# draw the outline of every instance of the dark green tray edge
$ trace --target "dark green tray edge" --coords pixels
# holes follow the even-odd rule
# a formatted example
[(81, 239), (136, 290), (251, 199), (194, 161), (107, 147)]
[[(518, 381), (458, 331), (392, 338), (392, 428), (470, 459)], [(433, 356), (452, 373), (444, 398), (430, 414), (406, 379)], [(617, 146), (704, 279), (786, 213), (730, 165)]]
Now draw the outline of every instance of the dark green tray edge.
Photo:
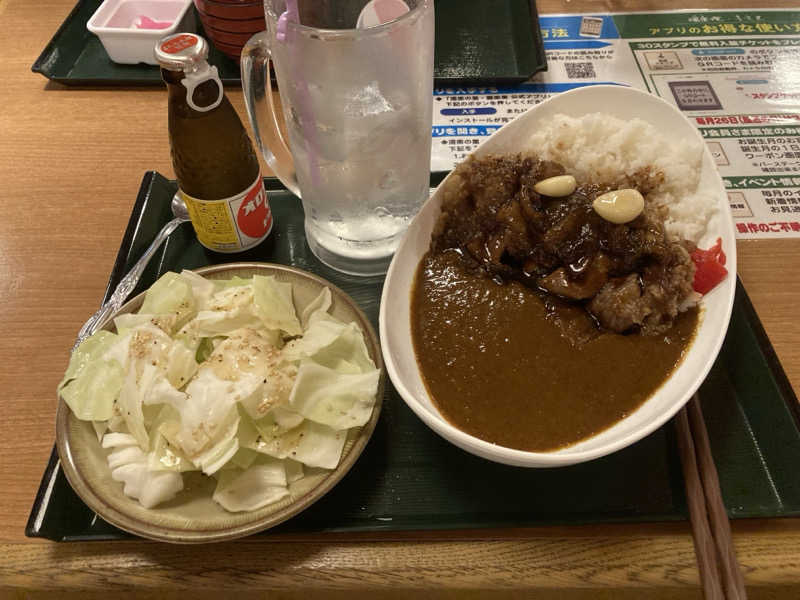
[[(86, 0), (79, 0), (59, 27), (31, 67), (31, 71), (42, 75), (51, 81), (69, 86), (120, 86), (141, 87), (161, 85), (160, 78), (157, 73), (148, 77), (135, 76), (124, 78), (59, 76), (54, 73), (51, 64), (56, 56), (53, 51), (63, 44), (66, 31), (80, 12), (85, 9)], [(536, 0), (529, 0), (532, 40), (533, 42), (530, 73), (522, 73), (512, 76), (500, 76), (494, 77), (478, 76), (466, 77), (434, 76), (434, 84), (439, 87), (488, 84), (503, 85), (513, 85), (522, 83), (540, 71), (547, 70), (546, 56), (539, 26)], [(230, 74), (231, 68), (238, 70), (238, 66), (230, 67), (236, 63), (213, 47), (210, 60), (226, 63), (221, 66), (221, 79), (224, 85), (237, 86), (241, 84), (240, 77)], [(194, 16), (197, 32), (203, 35), (202, 26), (193, 6), (190, 10)]]
[(31, 67), (31, 72), (39, 73), (52, 80), (61, 82), (61, 79), (53, 79), (50, 73), (48, 65), (53, 54), (54, 49), (58, 44), (65, 31), (76, 16), (82, 9), (83, 0), (79, 0), (59, 27), (50, 40), (46, 45)]
[[(742, 310), (756, 340), (759, 350), (765, 358), (775, 385), (780, 392), (787, 409), (793, 419), (795, 427), (800, 431), (800, 408), (795, 394), (748, 296), (741, 282), (737, 278), (737, 297), (741, 299), (740, 310)], [(27, 537), (42, 537), (56, 541), (78, 541), (122, 539), (132, 537), (126, 533), (118, 530), (105, 534), (89, 533), (85, 535), (60, 535), (56, 532), (47, 531), (38, 524), (49, 507), (47, 503), (52, 489), (58, 478), (60, 467), (56, 450), (54, 447), (35, 498), (25, 531)], [(142, 226), (143, 208), (156, 178), (162, 177), (155, 172), (149, 172), (144, 175), (135, 203), (132, 208), (132, 218), (126, 228), (107, 288), (104, 300), (112, 293), (122, 275), (131, 255), (137, 255), (142, 248), (132, 248), (138, 229)], [(418, 522), (408, 519), (404, 525), (388, 524), (384, 527), (369, 526), (365, 528), (349, 527), (347, 531), (362, 531), (431, 529), (430, 524), (421, 517)], [(621, 514), (617, 517), (606, 514), (602, 521), (607, 523), (653, 521), (648, 515)], [(442, 530), (458, 528), (475, 528), (475, 515), (463, 515), (463, 521), (453, 521), (446, 527), (434, 527)], [(265, 184), (268, 190), (285, 190), (276, 178), (265, 178)], [(734, 511), (730, 511), (733, 518), (761, 517), (766, 515)], [(498, 524), (483, 514), (479, 528), (487, 528)], [(447, 173), (434, 173), (431, 178), (431, 185), (437, 184)], [(675, 514), (666, 516), (666, 520), (679, 520), (686, 515)], [(569, 524), (570, 520), (552, 522), (552, 524)], [(326, 528), (322, 526), (321, 531), (339, 531), (335, 528)], [(671, 428), (666, 435), (672, 435)]]

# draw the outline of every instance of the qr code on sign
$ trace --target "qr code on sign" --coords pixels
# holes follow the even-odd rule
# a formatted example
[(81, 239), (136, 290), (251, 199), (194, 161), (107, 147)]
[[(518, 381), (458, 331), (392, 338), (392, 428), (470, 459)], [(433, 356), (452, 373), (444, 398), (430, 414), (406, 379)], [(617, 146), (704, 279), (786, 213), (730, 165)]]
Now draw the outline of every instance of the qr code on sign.
[(589, 62), (565, 62), (564, 64), (568, 79), (587, 79), (596, 78), (596, 74), (593, 63)]

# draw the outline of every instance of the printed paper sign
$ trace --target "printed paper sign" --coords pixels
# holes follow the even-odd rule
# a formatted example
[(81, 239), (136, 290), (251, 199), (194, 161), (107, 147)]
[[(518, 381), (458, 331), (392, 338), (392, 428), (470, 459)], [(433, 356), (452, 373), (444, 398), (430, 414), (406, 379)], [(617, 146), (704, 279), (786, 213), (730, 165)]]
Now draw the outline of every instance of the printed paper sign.
[(739, 238), (800, 237), (800, 16), (800, 11), (763, 10), (693, 11), (617, 14), (547, 15), (539, 17), (549, 70), (538, 74), (530, 81), (515, 87), (475, 87), (435, 89), (431, 170), (450, 170), (490, 134), (537, 103), (557, 93), (580, 86), (608, 83), (632, 86), (656, 94), (678, 107), (697, 127), (705, 139), (724, 179)]

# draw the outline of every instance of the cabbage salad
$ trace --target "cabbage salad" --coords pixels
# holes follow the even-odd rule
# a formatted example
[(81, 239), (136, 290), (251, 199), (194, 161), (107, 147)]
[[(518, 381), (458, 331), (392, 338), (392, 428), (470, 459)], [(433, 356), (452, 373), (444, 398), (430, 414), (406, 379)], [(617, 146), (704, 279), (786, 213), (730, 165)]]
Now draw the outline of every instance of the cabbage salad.
[(92, 422), (106, 455), (113, 479), (124, 483), (124, 493), (149, 509), (173, 498), (183, 489), (183, 472), (198, 471), (217, 480), (213, 500), (229, 511), (252, 511), (289, 496), (289, 484), (303, 477), (305, 467), (334, 469), (339, 462), (349, 429), (367, 424), (375, 404), (380, 373), (369, 356), (363, 333), (355, 323), (343, 323), (328, 313), (332, 295), (327, 287), (297, 317), (290, 284), (265, 276), (210, 281), (190, 271), (165, 273), (147, 292), (139, 312), (115, 317), (116, 333), (98, 330), (74, 351), (58, 391), (77, 418)]

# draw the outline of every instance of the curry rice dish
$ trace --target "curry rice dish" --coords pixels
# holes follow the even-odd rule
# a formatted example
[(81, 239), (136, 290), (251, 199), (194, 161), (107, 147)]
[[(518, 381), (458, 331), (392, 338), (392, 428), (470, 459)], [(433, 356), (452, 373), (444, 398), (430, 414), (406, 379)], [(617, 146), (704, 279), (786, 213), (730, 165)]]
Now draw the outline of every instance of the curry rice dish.
[(450, 423), (473, 436), (507, 447), (530, 451), (550, 451), (575, 443), (606, 429), (632, 412), (659, 388), (679, 364), (698, 327), (698, 295), (693, 289), (695, 244), (667, 229), (668, 210), (650, 199), (663, 185), (663, 173), (657, 168), (640, 168), (609, 181), (577, 182), (563, 166), (528, 153), (471, 159), (457, 167), (443, 191), (442, 211), (433, 233), (430, 248), (419, 265), (412, 294), (412, 337), (422, 377), (437, 408)]

